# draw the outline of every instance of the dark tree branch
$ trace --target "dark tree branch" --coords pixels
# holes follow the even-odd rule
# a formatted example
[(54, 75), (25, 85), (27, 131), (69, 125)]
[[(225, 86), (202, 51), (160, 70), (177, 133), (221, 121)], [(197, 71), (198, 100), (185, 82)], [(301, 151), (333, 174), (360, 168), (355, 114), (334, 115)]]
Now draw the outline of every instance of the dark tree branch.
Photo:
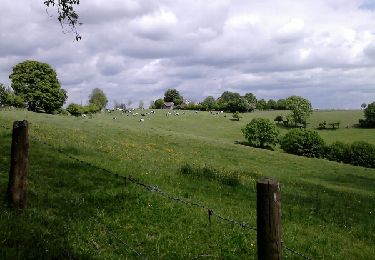
[(44, 3), (47, 7), (57, 7), (58, 16), (58, 20), (63, 28), (66, 23), (76, 35), (75, 40), (78, 41), (82, 39), (81, 35), (79, 34), (77, 30), (77, 26), (83, 24), (79, 22), (79, 15), (75, 12), (74, 7), (75, 6), (80, 4), (80, 0), (45, 0)]

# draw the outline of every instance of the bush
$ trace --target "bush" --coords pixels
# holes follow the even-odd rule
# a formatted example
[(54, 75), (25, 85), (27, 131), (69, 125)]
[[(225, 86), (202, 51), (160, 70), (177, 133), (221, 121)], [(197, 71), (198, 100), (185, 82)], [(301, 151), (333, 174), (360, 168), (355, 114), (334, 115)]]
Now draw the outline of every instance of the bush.
[(238, 111), (235, 112), (235, 114), (234, 112), (232, 116), (233, 120), (238, 121), (240, 121), (241, 116), (240, 115)]
[(245, 128), (241, 129), (245, 137), (252, 146), (263, 148), (267, 145), (275, 145), (278, 141), (279, 132), (275, 124), (268, 119), (262, 118), (254, 118), (251, 122), (247, 124)]
[(350, 147), (351, 148), (350, 157), (350, 163), (354, 165), (362, 166), (371, 168), (375, 168), (375, 146), (363, 141), (358, 141), (353, 143)]
[(328, 160), (346, 163), (350, 163), (351, 161), (351, 149), (350, 145), (340, 142), (335, 142), (333, 143), (327, 147), (326, 152), (326, 157)]
[(84, 110), (82, 106), (78, 104), (72, 103), (71, 104), (70, 103), (66, 109), (71, 115), (75, 116), (79, 116), (83, 114)]
[(282, 138), (281, 143), (281, 148), (288, 153), (309, 157), (324, 157), (325, 144), (323, 139), (319, 135), (316, 131), (311, 130), (307, 129), (292, 129)]

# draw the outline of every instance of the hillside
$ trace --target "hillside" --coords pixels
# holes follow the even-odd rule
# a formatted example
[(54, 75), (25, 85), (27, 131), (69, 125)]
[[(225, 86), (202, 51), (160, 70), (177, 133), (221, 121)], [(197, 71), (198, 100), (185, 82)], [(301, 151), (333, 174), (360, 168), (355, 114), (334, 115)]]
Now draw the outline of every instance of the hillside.
[[(205, 205), (221, 216), (255, 226), (256, 219), (255, 204), (255, 179), (261, 176), (270, 176), (280, 180), (282, 187), (282, 205), (283, 239), (288, 246), (314, 259), (368, 259), (375, 254), (375, 224), (373, 220), (375, 212), (375, 170), (332, 162), (326, 160), (298, 157), (280, 152), (256, 149), (234, 143), (243, 139), (240, 129), (255, 116), (274, 118), (280, 111), (248, 113), (239, 122), (231, 121), (231, 114), (214, 116), (206, 112), (186, 111), (184, 115), (167, 117), (164, 111), (156, 111), (156, 115), (146, 117), (145, 122), (139, 122), (139, 118), (118, 113), (96, 115), (92, 118), (77, 118), (33, 113), (22, 111), (1, 111), (0, 120), (0, 152), (0, 193), (5, 194), (8, 177), (11, 134), (10, 129), (13, 121), (27, 119), (30, 123), (30, 159), (28, 208), (22, 215), (7, 208), (5, 203), (1, 203), (0, 218), (0, 258), (5, 259), (25, 258), (108, 259), (140, 258), (173, 259), (229, 258), (240, 259), (256, 257), (256, 232), (231, 222), (213, 218), (210, 225), (206, 208), (194, 206), (191, 202)], [(362, 115), (362, 111), (335, 111), (331, 112), (314, 112), (309, 126), (313, 127), (323, 120), (340, 120), (343, 127), (336, 131), (320, 131), (326, 142), (364, 140), (375, 144), (375, 131), (367, 129), (344, 128), (357, 122)], [(187, 165), (202, 170), (205, 165), (224, 176), (229, 172), (239, 176), (240, 184), (235, 185), (202, 175), (183, 175), (180, 168)], [(139, 185), (120, 176), (130, 176), (149, 186)], [(172, 200), (157, 190), (168, 192), (181, 200)], [(298, 259), (296, 255), (284, 250), (285, 258)]]

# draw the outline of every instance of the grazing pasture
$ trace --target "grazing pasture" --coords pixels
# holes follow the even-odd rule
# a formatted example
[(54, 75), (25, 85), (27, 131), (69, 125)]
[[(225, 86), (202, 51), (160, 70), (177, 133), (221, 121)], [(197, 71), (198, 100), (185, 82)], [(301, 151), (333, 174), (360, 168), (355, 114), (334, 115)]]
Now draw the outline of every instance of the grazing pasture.
[[(41, 114), (22, 111), (0, 111), (0, 125), (8, 129), (0, 128), (0, 193), (5, 195), (8, 177), (11, 134), (9, 129), (13, 121), (27, 119), (30, 123), (30, 166), (28, 186), (28, 207), (24, 213), (18, 213), (8, 208), (5, 202), (0, 204), (0, 259), (26, 258), (91, 259), (95, 258), (116, 259), (211, 259), (215, 258), (246, 259), (256, 259), (256, 232), (215, 218), (209, 224), (207, 210), (175, 201), (160, 195), (156, 190), (160, 189), (188, 201), (206, 205), (215, 212), (230, 219), (240, 220), (254, 227), (256, 222), (255, 180), (261, 176), (271, 176), (281, 181), (283, 239), (286, 245), (313, 259), (371, 259), (375, 254), (375, 170), (318, 159), (299, 157), (281, 152), (257, 149), (235, 143), (244, 139), (240, 130), (254, 117), (265, 117), (273, 120), (279, 114), (287, 115), (287, 111), (266, 111), (244, 114), (240, 121), (231, 121), (232, 114), (213, 115), (208, 112), (179, 111), (179, 116), (166, 116), (166, 110), (156, 110), (154, 114), (139, 115), (150, 111), (144, 110), (135, 116), (116, 111), (83, 118)], [(328, 143), (338, 140), (349, 143), (357, 140), (363, 140), (375, 144), (375, 130), (351, 128), (362, 116), (362, 111), (321, 111), (313, 113), (309, 127), (316, 128), (321, 121), (341, 121), (340, 129), (318, 131)], [(122, 176), (132, 176), (149, 185), (153, 185), (155, 189), (149, 190), (116, 176), (112, 172)], [(299, 259), (296, 255), (284, 250), (284, 259)], [(67, 155), (99, 167), (94, 167), (65, 156)], [(287, 129), (281, 128), (281, 133), (286, 133)], [(212, 169), (209, 175), (205, 168)], [(186, 169), (193, 169), (189, 175)]]

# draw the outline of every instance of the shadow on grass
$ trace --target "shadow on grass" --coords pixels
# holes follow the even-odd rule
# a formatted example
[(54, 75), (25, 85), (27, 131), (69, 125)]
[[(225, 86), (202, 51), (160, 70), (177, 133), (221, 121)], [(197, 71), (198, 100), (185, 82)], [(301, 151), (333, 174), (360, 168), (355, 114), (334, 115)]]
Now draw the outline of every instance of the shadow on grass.
[(276, 151), (275, 150), (272, 146), (267, 145), (264, 147), (263, 148), (259, 147), (254, 147), (256, 146), (250, 145), (252, 144), (246, 141), (238, 141), (238, 140), (233, 143), (236, 144), (237, 144), (250, 147), (260, 149), (272, 151)]

